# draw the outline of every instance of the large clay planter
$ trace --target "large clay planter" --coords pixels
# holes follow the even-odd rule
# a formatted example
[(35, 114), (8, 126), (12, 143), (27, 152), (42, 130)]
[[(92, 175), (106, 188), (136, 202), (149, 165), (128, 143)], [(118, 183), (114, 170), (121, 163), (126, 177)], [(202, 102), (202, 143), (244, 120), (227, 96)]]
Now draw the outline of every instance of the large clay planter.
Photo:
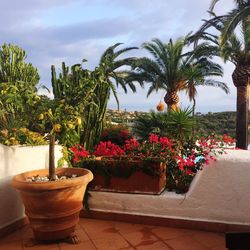
[[(154, 194), (160, 194), (165, 189), (166, 185), (166, 165), (162, 163), (158, 162), (148, 162), (148, 167), (153, 169), (154, 168), (158, 175), (152, 175), (152, 173), (147, 172), (140, 169), (140, 165), (143, 164), (141, 160), (131, 161), (126, 160), (110, 161), (106, 161), (99, 160), (95, 161), (95, 165), (91, 164), (90, 169), (87, 163), (82, 166), (88, 168), (93, 172), (94, 176), (93, 180), (89, 185), (89, 190), (98, 191), (122, 192), (129, 193)], [(128, 176), (122, 176), (122, 173), (127, 173), (126, 169), (135, 168), (137, 164), (139, 169)], [(104, 171), (100, 171), (101, 168), (106, 168), (107, 171), (111, 170), (109, 174)], [(103, 165), (107, 163), (107, 168)]]
[(12, 179), (12, 186), (19, 190), (25, 207), (25, 212), (29, 219), (31, 227), (37, 240), (57, 240), (66, 238), (73, 234), (79, 219), (79, 215), (82, 205), (84, 193), (87, 185), (93, 178), (92, 174), (88, 169), (70, 168), (61, 168), (56, 170), (56, 174), (61, 175), (68, 175), (77, 174), (79, 177), (63, 180), (48, 182), (25, 182), (26, 178), (37, 175), (42, 176), (48, 175), (48, 170), (39, 170), (27, 172), (17, 175)]

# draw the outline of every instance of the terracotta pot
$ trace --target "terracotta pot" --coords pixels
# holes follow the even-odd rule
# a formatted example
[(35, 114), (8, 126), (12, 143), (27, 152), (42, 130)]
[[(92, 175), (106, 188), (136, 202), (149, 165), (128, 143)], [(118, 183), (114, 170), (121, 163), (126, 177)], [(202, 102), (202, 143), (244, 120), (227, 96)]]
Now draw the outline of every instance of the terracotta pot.
[(17, 175), (12, 180), (12, 186), (19, 190), (25, 207), (25, 212), (29, 219), (31, 227), (34, 233), (35, 238), (39, 240), (57, 240), (67, 238), (75, 231), (75, 227), (79, 220), (79, 213), (82, 208), (83, 197), (87, 184), (93, 179), (93, 175), (88, 169), (70, 168), (61, 168), (56, 170), (56, 174), (61, 175), (69, 175), (76, 174), (80, 177), (69, 179), (50, 182), (25, 182), (26, 178), (37, 175), (42, 176), (48, 175), (48, 170), (44, 169), (27, 172)]
[[(160, 194), (165, 189), (166, 185), (166, 165), (159, 162), (151, 162), (150, 167), (154, 168), (161, 174), (159, 175), (153, 176), (144, 172), (141, 170), (136, 171), (127, 177), (117, 176), (112, 175), (110, 176), (104, 176), (99, 174), (98, 169), (103, 165), (99, 165), (100, 161), (96, 161), (96, 166), (97, 170), (95, 173), (95, 169), (91, 168), (94, 174), (94, 179), (89, 185), (90, 190), (99, 191), (123, 192), (128, 193), (156, 194)], [(127, 161), (120, 160), (116, 161), (111, 161), (107, 164), (113, 164), (108, 167), (117, 169), (120, 174), (124, 171), (124, 168), (129, 168), (134, 166), (137, 164), (139, 165), (143, 163), (139, 160), (135, 161)]]

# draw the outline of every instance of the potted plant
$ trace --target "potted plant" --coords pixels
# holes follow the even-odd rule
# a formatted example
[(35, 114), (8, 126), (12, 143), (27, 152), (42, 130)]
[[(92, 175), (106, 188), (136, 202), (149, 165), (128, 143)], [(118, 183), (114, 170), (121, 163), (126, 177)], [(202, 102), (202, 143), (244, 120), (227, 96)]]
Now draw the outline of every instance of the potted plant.
[(14, 176), (12, 180), (12, 186), (19, 191), (25, 207), (25, 212), (28, 218), (36, 240), (38, 241), (43, 240), (56, 240), (67, 239), (74, 244), (78, 242), (75, 232), (75, 228), (79, 220), (79, 213), (82, 208), (82, 204), (85, 190), (87, 185), (93, 178), (92, 174), (88, 169), (72, 168), (55, 168), (54, 152), (55, 138), (55, 134), (61, 130), (60, 124), (54, 124), (50, 133), (49, 156), (49, 172), (47, 169), (43, 169), (27, 172)]
[(172, 148), (173, 146), (172, 141), (165, 137), (158, 138), (158, 136), (152, 134), (147, 141), (140, 143), (133, 138), (126, 141), (124, 145), (121, 147), (109, 141), (105, 142), (100, 142), (96, 147), (94, 151), (91, 155), (82, 146), (78, 145), (70, 148), (72, 166), (90, 169), (94, 174), (94, 178), (89, 186), (89, 190), (108, 191), (150, 194), (160, 194), (165, 189), (166, 183), (166, 167), (171, 155), (173, 151)]

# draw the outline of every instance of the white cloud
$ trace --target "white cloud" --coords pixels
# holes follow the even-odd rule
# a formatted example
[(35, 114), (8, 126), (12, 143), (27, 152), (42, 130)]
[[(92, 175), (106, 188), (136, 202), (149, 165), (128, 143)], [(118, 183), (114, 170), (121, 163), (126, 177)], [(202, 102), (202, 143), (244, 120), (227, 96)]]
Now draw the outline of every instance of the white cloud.
[[(84, 0), (24, 0), (20, 1), (8, 0), (1, 0), (0, 22), (5, 25), (0, 26), (0, 44), (5, 42), (18, 44), (26, 50), (28, 55), (27, 60), (33, 63), (39, 70), (41, 77), (41, 82), (49, 87), (50, 77), (50, 65), (54, 64), (59, 68), (62, 61), (66, 61), (69, 65), (81, 62), (83, 58), (88, 59), (87, 67), (92, 68), (97, 64), (102, 53), (109, 46), (117, 42), (125, 42), (125, 46), (140, 46), (142, 42), (149, 41), (156, 36), (166, 42), (171, 38), (176, 38), (200, 27), (202, 18), (209, 18), (206, 12), (211, 0), (183, 0), (179, 1), (173, 0), (128, 0), (124, 1), (110, 0), (94, 0), (90, 1)], [(231, 81), (232, 65), (225, 65), (225, 74), (224, 81), (228, 82), (232, 93), (226, 97), (220, 90), (213, 88), (199, 90), (197, 102), (197, 111), (213, 111), (227, 109), (232, 109), (235, 105), (235, 89)], [(153, 94), (147, 100), (146, 91), (138, 87), (138, 93), (126, 95), (122, 91), (119, 95), (122, 108), (142, 110), (148, 110), (155, 107), (163, 93)], [(46, 13), (53, 11), (56, 19), (60, 15), (62, 8), (69, 11), (66, 18), (74, 17), (74, 11), (82, 12), (83, 19), (75, 22), (64, 20), (63, 25), (59, 25), (51, 19), (50, 23), (45, 22)], [(232, 8), (233, 1), (221, 0), (216, 9), (219, 13), (223, 13)], [(137, 56), (146, 55), (146, 51), (141, 50), (128, 54)], [(181, 95), (182, 105), (190, 105), (185, 95)], [(102, 8), (108, 13), (95, 12), (96, 7)], [(114, 101), (111, 97), (109, 106), (115, 107)], [(94, 12), (86, 14), (86, 9)], [(61, 15), (59, 19), (65, 19)]]

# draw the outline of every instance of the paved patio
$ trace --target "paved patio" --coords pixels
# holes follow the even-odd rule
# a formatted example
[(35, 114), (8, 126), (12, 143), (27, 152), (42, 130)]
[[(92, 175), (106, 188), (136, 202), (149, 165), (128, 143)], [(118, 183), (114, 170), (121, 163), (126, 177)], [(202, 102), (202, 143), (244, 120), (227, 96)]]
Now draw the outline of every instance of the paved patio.
[(160, 227), (147, 225), (135, 224), (112, 221), (85, 219), (81, 218), (77, 228), (77, 232), (80, 243), (77, 245), (72, 245), (65, 242), (45, 244), (41, 244), (31, 247), (26, 247), (25, 245), (32, 236), (31, 229), (27, 226), (1, 239), (0, 240), (0, 249), (3, 250), (59, 250), (90, 250), (94, 249), (107, 250), (124, 250), (141, 249), (158, 250), (162, 249), (169, 250), (225, 250), (225, 242), (223, 234), (208, 232), (190, 230), (165, 227)]

